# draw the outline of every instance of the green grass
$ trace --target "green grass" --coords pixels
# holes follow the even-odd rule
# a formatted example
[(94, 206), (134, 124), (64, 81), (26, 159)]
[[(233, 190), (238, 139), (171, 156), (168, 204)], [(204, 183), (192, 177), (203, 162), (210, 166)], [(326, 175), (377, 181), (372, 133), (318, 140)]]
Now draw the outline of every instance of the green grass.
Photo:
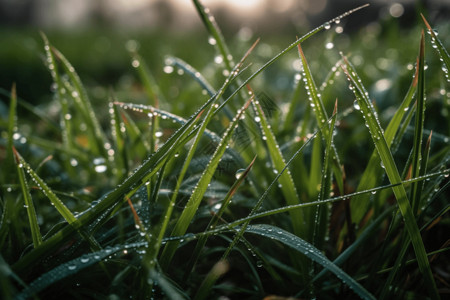
[[(227, 41), (209, 9), (193, 1), (216, 52), (208, 57), (208, 51), (196, 53), (194, 63), (167, 52), (165, 74), (156, 72), (143, 53), (129, 48), (136, 87), (115, 85), (98, 102), (94, 87), (84, 84), (69, 56), (58, 50), (57, 43), (42, 34), (42, 51), (54, 88), (51, 102), (35, 107), (21, 98), (20, 87), (1, 91), (0, 122), (0, 213), (0, 287), (1, 299), (64, 298), (215, 299), (220, 297), (258, 300), (270, 295), (299, 298), (428, 299), (444, 298), (450, 279), (442, 266), (449, 266), (448, 253), (449, 207), (448, 200), (450, 146), (449, 93), (446, 27), (437, 35), (426, 20), (407, 33), (397, 29), (398, 39), (392, 40), (392, 24), (375, 34), (373, 24), (348, 37), (334, 32), (353, 13), (364, 14), (364, 6), (334, 19), (297, 38), (284, 49), (258, 38), (253, 44), (238, 39)], [(324, 47), (324, 43), (334, 39), (336, 48)], [(211, 59), (206, 65), (197, 64), (201, 57)]]

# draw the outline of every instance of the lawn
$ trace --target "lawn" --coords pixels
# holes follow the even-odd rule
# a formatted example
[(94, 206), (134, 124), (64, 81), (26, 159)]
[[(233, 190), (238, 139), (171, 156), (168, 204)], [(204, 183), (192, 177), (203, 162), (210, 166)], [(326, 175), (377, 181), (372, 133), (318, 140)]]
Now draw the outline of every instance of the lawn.
[[(428, 18), (418, 14), (416, 27), (405, 30), (393, 18), (352, 29), (351, 35), (344, 32), (346, 19), (365, 13), (363, 5), (308, 31), (274, 37), (223, 34), (211, 11), (194, 0), (206, 32), (188, 36), (156, 34), (127, 37), (96, 31), (75, 36), (24, 31), (17, 35), (6, 31), (4, 40), (28, 45), (6, 64), (0, 82), (11, 82), (11, 86), (0, 88), (0, 293), (2, 299), (53, 298), (98, 299), (310, 299), (435, 299), (448, 297), (450, 287), (449, 236), (450, 84), (448, 42), (450, 23), (430, 24)], [(1, 53), (2, 57), (15, 49), (7, 46)], [(22, 74), (18, 83), (13, 83), (16, 74)]]

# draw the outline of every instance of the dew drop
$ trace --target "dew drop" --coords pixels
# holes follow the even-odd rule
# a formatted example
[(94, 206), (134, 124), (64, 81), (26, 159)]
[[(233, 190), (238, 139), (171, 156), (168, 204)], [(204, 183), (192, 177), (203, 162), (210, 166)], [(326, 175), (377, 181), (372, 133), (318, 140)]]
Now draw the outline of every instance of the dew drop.
[(76, 265), (69, 265), (68, 268), (70, 270), (75, 270), (76, 269)]
[(237, 170), (235, 174), (235, 178), (238, 179), (242, 176), (245, 171), (245, 169), (241, 169)]
[(325, 27), (323, 28), (327, 30), (331, 28), (331, 24), (329, 22), (326, 22), (326, 24), (325, 22), (323, 26)]
[(361, 109), (357, 100), (356, 99), (353, 103), (353, 107), (357, 110), (360, 110)]

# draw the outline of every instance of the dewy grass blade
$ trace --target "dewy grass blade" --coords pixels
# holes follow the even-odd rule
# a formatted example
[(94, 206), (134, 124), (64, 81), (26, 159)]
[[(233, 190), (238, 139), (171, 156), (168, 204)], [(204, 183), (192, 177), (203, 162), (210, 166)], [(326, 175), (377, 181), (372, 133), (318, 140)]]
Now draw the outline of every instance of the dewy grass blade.
[(399, 184), (392, 188), (402, 215), (418, 261), (419, 268), (425, 280), (425, 284), (427, 287), (431, 296), (438, 299), (439, 297), (426, 252), (409, 200), (404, 187), (401, 183), (402, 181), (391, 152), (390, 151), (382, 129), (377, 117), (375, 109), (374, 109), (366, 91), (355, 71), (353, 67), (344, 56), (345, 64), (341, 65), (351, 84), (351, 89), (356, 97), (359, 109), (364, 117), (374, 144), (389, 179), (392, 184)]
[(43, 274), (38, 278), (32, 282), (16, 296), (16, 299), (28, 299), (32, 297), (49, 286), (55, 283), (79, 272), (95, 264), (100, 262), (110, 256), (116, 255), (121, 253), (125, 250), (129, 250), (138, 249), (143, 247), (147, 244), (144, 242), (131, 244), (121, 245), (104, 249), (91, 253), (86, 254), (82, 256), (62, 264), (55, 268)]
[(37, 186), (48, 198), (58, 211), (65, 220), (70, 224), (71, 224), (77, 221), (76, 217), (72, 213), (64, 204), (53, 192), (47, 185), (35, 172), (29, 165), (20, 155), (16, 150), (15, 155), (17, 163), (22, 166), (19, 167), (25, 169), (30, 176), (37, 185)]
[[(392, 118), (385, 131), (384, 136), (386, 142), (391, 148), (395, 148), (394, 138), (397, 136), (399, 141), (403, 136), (406, 126), (401, 129), (401, 122), (405, 115), (408, 114), (412, 117), (412, 112), (414, 110), (409, 108), (417, 89), (418, 75), (418, 69), (416, 68), (415, 74), (406, 96)], [(372, 154), (365, 170), (361, 178), (356, 191), (363, 191), (375, 187), (381, 175), (384, 171), (381, 167), (381, 161), (376, 149), (375, 149)], [(370, 195), (366, 196), (363, 195), (353, 198), (350, 204), (352, 213), (352, 221), (357, 224), (361, 221), (368, 208), (370, 203), (368, 202)], [(404, 124), (407, 125), (409, 121)]]
[(351, 277), (327, 258), (322, 252), (312, 245), (300, 238), (280, 228), (269, 225), (262, 224), (260, 225), (251, 225), (246, 228), (246, 233), (254, 234), (274, 240), (275, 240), (301, 253), (313, 261), (319, 264), (329, 271), (333, 273), (346, 284), (359, 296), (363, 299), (377, 299), (354, 279)]
[(20, 185), (22, 190), (22, 194), (24, 198), (24, 206), (26, 207), (30, 228), (31, 233), (34, 247), (38, 247), (42, 242), (42, 238), (39, 227), (37, 217), (32, 198), (30, 193), (28, 184), (26, 179), (24, 170), (24, 166), (20, 161), (20, 157), (15, 148), (12, 148), (14, 152), (14, 155), (18, 173)]
[(67, 116), (71, 116), (69, 109), (69, 105), (67, 100), (66, 89), (62, 81), (58, 65), (55, 60), (55, 58), (51, 50), (51, 46), (45, 34), (41, 32), (41, 35), (45, 45), (44, 47), (47, 59), (47, 65), (54, 83), (56, 86), (56, 93), (59, 101), (61, 105), (61, 119), (60, 123), (62, 128), (62, 138), (64, 146), (69, 149), (74, 148), (74, 143), (75, 139), (72, 135), (71, 122)]
[(217, 49), (220, 55), (222, 56), (225, 67), (228, 71), (232, 70), (233, 66), (232, 56), (231, 55), (224, 38), (218, 25), (214, 17), (211, 13), (210, 10), (202, 5), (199, 0), (192, 0), (204, 24), (211, 36), (209, 42), (210, 44), (214, 45)]
[(442, 171), (425, 175), (420, 177), (400, 182), (400, 183), (381, 186), (367, 190), (348, 194), (331, 198), (324, 200), (298, 204), (290, 206), (285, 206), (280, 208), (269, 210), (263, 212), (251, 214), (248, 216), (231, 222), (226, 225), (222, 226), (215, 231), (207, 232), (205, 234), (215, 233), (219, 232), (225, 228), (232, 228), (238, 226), (242, 224), (247, 224), (251, 221), (256, 219), (265, 217), (286, 212), (297, 209), (302, 209), (306, 207), (313, 207), (317, 205), (322, 205), (327, 203), (331, 203), (339, 201), (345, 201), (354, 196), (363, 194), (367, 194), (393, 188), (393, 187), (405, 184), (408, 184), (417, 181), (421, 181), (438, 176), (441, 176), (450, 173), (450, 168)]
[[(330, 134), (331, 134), (329, 126), (324, 126), (328, 120), (328, 116), (325, 109), (321, 96), (318, 92), (317, 88), (311, 73), (304, 54), (299, 43), (298, 45), (298, 49), (300, 57), (302, 62), (303, 68), (303, 78), (305, 83), (305, 87), (309, 98), (310, 104), (314, 112), (316, 117), (317, 123), (322, 132), (322, 137), (325, 141), (328, 140)], [(337, 151), (332, 144), (333, 154), (333, 164), (332, 164), (337, 184), (342, 194), (343, 192), (343, 184), (344, 176), (342, 167), (340, 163), (339, 158)]]
[(82, 113), (86, 122), (90, 133), (91, 131), (93, 145), (95, 148), (97, 154), (102, 156), (107, 160), (107, 155), (106, 150), (104, 145), (107, 143), (106, 137), (95, 114), (90, 101), (81, 81), (79, 77), (74, 68), (61, 52), (60, 53), (57, 49), (50, 45), (51, 52), (61, 61), (64, 70), (68, 76), (73, 86), (74, 90), (71, 91), (70, 95), (73, 99), (81, 104)]
[[(420, 165), (422, 158), (422, 140), (425, 115), (425, 73), (424, 64), (425, 48), (424, 33), (422, 30), (421, 36), (418, 69), (418, 82), (416, 106), (415, 123), (415, 128), (413, 142), (412, 160), (411, 173), (411, 177), (417, 177), (421, 175)], [(423, 187), (423, 184), (413, 183), (411, 189), (410, 199), (414, 216), (418, 213), (420, 202), (421, 192), (420, 188)]]
[[(259, 125), (262, 132), (262, 136), (265, 141), (269, 151), (269, 155), (273, 164), (274, 172), (279, 173), (286, 169), (286, 164), (278, 144), (272, 131), (271, 130), (266, 117), (257, 98), (251, 103), (255, 113), (255, 119)], [(300, 199), (298, 195), (289, 169), (288, 169), (279, 177), (278, 181), (281, 185), (281, 190), (287, 204), (292, 205), (300, 203)], [(303, 211), (299, 211), (291, 213), (291, 219), (294, 231), (295, 234), (302, 237), (306, 237), (306, 232), (305, 217)], [(251, 95), (255, 95), (249, 85), (248, 86)]]
[[(332, 146), (336, 120), (337, 118), (337, 107), (338, 101), (336, 100), (332, 118), (330, 124), (330, 131), (331, 133), (328, 137), (326, 141), (326, 146), (325, 150), (320, 189), (318, 200), (321, 201), (329, 198), (332, 185), (332, 179), (331, 164), (333, 152)], [(314, 245), (321, 250), (325, 241), (329, 220), (328, 221), (329, 209), (327, 205), (321, 205), (316, 207), (315, 211), (313, 240)]]
[[(237, 126), (242, 115), (248, 107), (253, 98), (252, 96), (239, 111), (228, 127), (223, 137), (211, 159), (205, 169), (199, 181), (193, 191), (191, 196), (188, 201), (173, 230), (170, 236), (179, 236), (185, 234), (186, 231), (195, 214), (209, 183), (210, 183), (216, 169), (232, 137), (232, 133)], [(168, 243), (163, 252), (160, 261), (162, 268), (166, 269), (169, 265), (176, 250), (179, 244), (178, 240), (171, 243)]]
[(426, 26), (431, 37), (431, 41), (433, 46), (438, 52), (443, 64), (442, 67), (442, 71), (443, 71), (446, 78), (447, 78), (447, 82), (450, 82), (450, 57), (448, 53), (443, 44), (438, 37), (437, 34), (431, 27), (423, 15), (421, 14), (423, 20)]

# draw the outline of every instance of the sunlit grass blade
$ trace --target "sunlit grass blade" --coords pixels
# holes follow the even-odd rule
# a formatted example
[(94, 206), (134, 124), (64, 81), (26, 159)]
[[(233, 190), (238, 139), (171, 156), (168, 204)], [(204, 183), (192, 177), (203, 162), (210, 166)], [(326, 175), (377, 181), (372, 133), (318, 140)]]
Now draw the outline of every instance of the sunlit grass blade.
[(323, 255), (321, 251), (297, 236), (282, 229), (274, 226), (262, 224), (260, 225), (251, 225), (246, 228), (246, 233), (254, 234), (274, 240), (275, 240), (304, 255), (313, 261), (319, 264), (329, 271), (333, 273), (342, 281), (346, 284), (359, 296), (363, 299), (377, 299), (354, 279), (328, 259), (327, 257)]
[[(414, 108), (409, 108), (417, 89), (418, 75), (418, 67), (416, 70), (412, 82), (406, 95), (388, 125), (384, 133), (384, 137), (392, 152), (397, 146), (404, 134), (409, 122), (413, 115)], [(379, 181), (384, 171), (381, 166), (381, 160), (375, 148), (358, 184), (357, 191), (361, 191), (375, 187)], [(352, 199), (350, 204), (352, 213), (352, 221), (358, 224), (366, 213), (370, 204), (368, 196), (358, 196)], [(401, 125), (402, 119), (405, 119), (402, 127)], [(406, 113), (407, 117), (404, 117)], [(397, 145), (395, 142), (397, 139)]]
[[(310, 70), (305, 56), (299, 42), (297, 47), (303, 67), (303, 78), (311, 106), (316, 117), (317, 123), (322, 132), (322, 138), (326, 141), (331, 133), (329, 126), (324, 126), (328, 120), (328, 116), (326, 112), (325, 107), (321, 98), (321, 94), (319, 93), (313, 78)], [(344, 174), (343, 169), (340, 163), (339, 158), (337, 151), (332, 144), (333, 152), (333, 163), (332, 165), (337, 184), (341, 193), (343, 193), (343, 186)]]
[[(224, 133), (223, 137), (211, 159), (205, 169), (199, 181), (193, 191), (191, 196), (188, 201), (173, 230), (170, 236), (179, 236), (185, 233), (198, 208), (209, 183), (210, 183), (216, 169), (232, 137), (232, 133), (237, 126), (242, 115), (248, 107), (253, 97), (251, 97), (239, 111), (228, 127), (226, 132)], [(167, 268), (180, 242), (176, 241), (167, 244), (161, 256), (160, 263), (163, 269)]]
[(375, 110), (362, 83), (352, 65), (344, 58), (345, 63), (342, 67), (351, 84), (351, 89), (355, 95), (358, 103), (359, 109), (364, 117), (374, 144), (390, 182), (397, 185), (392, 188), (398, 205), (401, 212), (418, 261), (419, 268), (425, 280), (425, 283), (431, 296), (438, 299), (439, 297), (426, 252), (409, 200), (404, 187), (401, 183), (402, 181), (391, 152), (390, 151)]
[[(421, 175), (421, 169), (420, 171), (422, 156), (422, 147), (423, 131), (425, 115), (425, 73), (424, 64), (425, 48), (424, 33), (422, 30), (420, 45), (420, 49), (418, 65), (418, 82), (415, 119), (415, 128), (413, 142), (412, 158), (411, 173), (411, 177), (417, 177)], [(413, 214), (417, 214), (419, 209), (421, 193), (421, 188), (424, 184), (412, 183), (410, 198)]]
[(426, 26), (431, 37), (431, 41), (433, 46), (438, 52), (443, 64), (442, 69), (446, 78), (449, 83), (450, 81), (450, 57), (446, 49), (440, 39), (438, 38), (437, 33), (431, 27), (423, 15), (422, 13), (421, 16)]
[(19, 155), (15, 150), (15, 148), (11, 148), (15, 151), (14, 156), (16, 162), (17, 170), (18, 175), (24, 201), (24, 205), (27, 211), (28, 218), (34, 247), (38, 247), (42, 242), (42, 238), (37, 218), (36, 209), (35, 211), (34, 204), (30, 192), (27, 180), (26, 179), (24, 169), (24, 165), (20, 161)]

